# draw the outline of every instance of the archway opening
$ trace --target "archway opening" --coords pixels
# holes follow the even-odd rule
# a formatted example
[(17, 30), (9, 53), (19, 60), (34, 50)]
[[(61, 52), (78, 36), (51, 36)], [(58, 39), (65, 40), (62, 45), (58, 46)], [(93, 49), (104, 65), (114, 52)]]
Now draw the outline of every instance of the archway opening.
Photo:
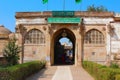
[(54, 41), (54, 64), (57, 65), (71, 65), (75, 63), (75, 36), (74, 35), (70, 30), (66, 29), (62, 29), (60, 30), (55, 34)]

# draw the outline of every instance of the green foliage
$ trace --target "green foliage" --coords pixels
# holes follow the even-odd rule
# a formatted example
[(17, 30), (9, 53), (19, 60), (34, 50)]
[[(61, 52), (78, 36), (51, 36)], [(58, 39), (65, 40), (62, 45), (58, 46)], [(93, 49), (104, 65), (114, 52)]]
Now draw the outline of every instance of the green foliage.
[(4, 50), (4, 54), (3, 54), (5, 58), (8, 63), (9, 67), (10, 66), (18, 64), (19, 56), (20, 50), (20, 46), (19, 48), (17, 44), (16, 46), (16, 39), (14, 37), (13, 40), (12, 38), (6, 46)]
[(103, 6), (102, 5), (97, 7), (93, 5), (89, 6), (88, 5), (87, 11), (100, 12), (107, 12), (108, 10)]
[(119, 65), (116, 63), (112, 63), (110, 66), (110, 68), (119, 68)]
[(45, 63), (38, 61), (34, 61), (26, 63), (13, 66), (12, 66), (5, 68), (0, 68), (0, 80), (23, 80), (28, 76), (36, 72), (37, 72), (45, 66)]
[[(116, 79), (116, 75), (119, 74), (120, 74), (120, 69), (116, 69), (107, 67), (99, 64), (87, 61), (84, 61), (83, 64), (84, 69), (86, 69), (95, 79), (96, 80), (115, 80)], [(119, 78), (119, 80), (120, 80), (120, 79)]]
[(78, 3), (82, 2), (82, 0), (75, 0), (76, 3)]
[(115, 76), (115, 80), (120, 80), (120, 74), (119, 74)]

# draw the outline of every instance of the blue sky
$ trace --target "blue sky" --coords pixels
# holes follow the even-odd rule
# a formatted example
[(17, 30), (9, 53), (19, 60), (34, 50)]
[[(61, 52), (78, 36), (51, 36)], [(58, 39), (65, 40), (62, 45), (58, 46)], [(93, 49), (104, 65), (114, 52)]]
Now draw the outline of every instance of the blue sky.
[(73, 46), (73, 45), (69, 38), (64, 37), (59, 40), (59, 41), (61, 44), (66, 43), (71, 46)]
[[(35, 11), (33, 12), (39, 11), (37, 12), (44, 11), (48, 11), (46, 10), (52, 11), (56, 11), (60, 10), (59, 11), (63, 10), (63, 0), (49, 0), (48, 4), (42, 4), (42, 0), (1, 0), (0, 3), (0, 24), (5, 26), (7, 28), (14, 32), (15, 30), (15, 13), (18, 12), (31, 12)], [(96, 6), (102, 5), (106, 7), (109, 11), (112, 11), (120, 13), (120, 3), (119, 5), (120, 1), (118, 0), (82, 0), (82, 3), (78, 4), (75, 3), (75, 0), (65, 0), (65, 10), (75, 11), (82, 10), (80, 11), (85, 11), (88, 6), (94, 4)]]

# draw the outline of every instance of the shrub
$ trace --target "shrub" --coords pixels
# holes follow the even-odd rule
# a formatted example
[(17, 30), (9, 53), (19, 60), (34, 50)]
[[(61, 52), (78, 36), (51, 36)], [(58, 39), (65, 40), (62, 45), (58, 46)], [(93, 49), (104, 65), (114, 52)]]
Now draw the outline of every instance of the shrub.
[(119, 65), (116, 63), (112, 63), (110, 66), (110, 68), (119, 68)]
[(119, 74), (115, 76), (115, 80), (120, 80), (120, 74)]
[(0, 68), (0, 80), (23, 80), (28, 76), (38, 71), (45, 66), (45, 63), (38, 61), (34, 61), (26, 63), (13, 66), (5, 68)]
[(120, 70), (118, 69), (116, 69), (104, 66), (93, 62), (85, 61), (83, 62), (83, 66), (95, 79), (96, 80), (115, 80), (117, 74), (120, 74)]
[(16, 46), (16, 39), (14, 38), (10, 40), (9, 43), (8, 43), (3, 51), (4, 54), (3, 54), (9, 66), (15, 65), (18, 64), (19, 56), (20, 51), (21, 52), (20, 48), (17, 44)]
[(108, 11), (105, 7), (101, 5), (102, 6), (95, 6), (94, 4), (90, 6), (88, 6), (87, 11), (100, 12), (107, 12)]

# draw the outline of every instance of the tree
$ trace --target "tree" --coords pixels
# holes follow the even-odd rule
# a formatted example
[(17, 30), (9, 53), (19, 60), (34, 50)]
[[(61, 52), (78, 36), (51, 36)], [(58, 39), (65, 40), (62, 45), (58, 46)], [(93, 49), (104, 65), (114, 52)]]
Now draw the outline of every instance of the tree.
[(20, 51), (21, 51), (19, 46), (17, 45), (16, 44), (16, 39), (14, 38), (12, 39), (10, 39), (10, 40), (6, 46), (3, 51), (3, 55), (5, 58), (9, 66), (15, 65), (18, 64), (18, 60), (20, 59), (19, 56)]
[(87, 11), (100, 12), (107, 12), (108, 11), (105, 7), (101, 5), (102, 6), (98, 6), (90, 5), (92, 6), (88, 6)]

